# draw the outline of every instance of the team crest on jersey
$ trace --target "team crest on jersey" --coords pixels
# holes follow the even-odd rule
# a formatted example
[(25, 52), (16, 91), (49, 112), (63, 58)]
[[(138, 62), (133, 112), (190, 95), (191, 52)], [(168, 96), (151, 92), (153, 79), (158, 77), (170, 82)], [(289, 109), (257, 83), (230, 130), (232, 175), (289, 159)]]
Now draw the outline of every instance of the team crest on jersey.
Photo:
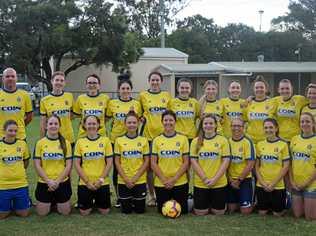
[(216, 110), (218, 110), (219, 112), (220, 108), (219, 106), (218, 106), (216, 106)]
[(99, 103), (99, 106), (103, 106), (103, 102), (101, 100)]
[(180, 146), (180, 142), (176, 142), (176, 146), (179, 147)]
[(88, 103), (84, 103), (84, 106), (88, 105), (86, 104)]
[(271, 107), (267, 106), (266, 105), (265, 110), (269, 110), (270, 108)]
[(219, 147), (219, 144), (217, 143), (214, 144), (215, 147)]
[(307, 149), (311, 150), (312, 149), (312, 145), (310, 143), (307, 147)]
[(191, 103), (189, 103), (189, 107), (193, 107), (193, 104)]
[(69, 103), (66, 99), (65, 104), (65, 105), (69, 105)]
[(117, 109), (121, 107), (120, 106), (116, 106)]
[(21, 150), (21, 147), (17, 147), (16, 151), (19, 152), (21, 152), (22, 148)]
[(8, 150), (4, 149), (3, 151), (6, 152)]
[(5, 100), (6, 99), (1, 99), (1, 102), (4, 102)]
[(162, 103), (166, 103), (166, 101), (163, 97), (161, 100)]
[(140, 141), (139, 143), (138, 141), (137, 146), (140, 147), (141, 145)]
[(99, 143), (99, 147), (102, 148), (104, 147), (103, 143)]
[(240, 108), (242, 109), (246, 107), (246, 105), (242, 104), (240, 104)]
[(21, 97), (17, 97), (17, 102), (21, 102)]
[(279, 149), (276, 147), (274, 150), (274, 152), (279, 152)]
[(243, 152), (243, 147), (240, 147), (239, 150), (239, 152)]

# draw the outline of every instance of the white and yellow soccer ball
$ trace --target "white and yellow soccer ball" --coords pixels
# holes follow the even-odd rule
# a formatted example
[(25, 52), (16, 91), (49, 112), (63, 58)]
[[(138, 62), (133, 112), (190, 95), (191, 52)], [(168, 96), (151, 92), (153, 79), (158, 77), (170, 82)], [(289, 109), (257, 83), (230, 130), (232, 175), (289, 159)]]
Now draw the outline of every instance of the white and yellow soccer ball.
[(181, 206), (177, 201), (173, 200), (169, 200), (164, 203), (162, 209), (162, 214), (167, 217), (172, 218), (176, 218), (180, 216), (181, 212)]

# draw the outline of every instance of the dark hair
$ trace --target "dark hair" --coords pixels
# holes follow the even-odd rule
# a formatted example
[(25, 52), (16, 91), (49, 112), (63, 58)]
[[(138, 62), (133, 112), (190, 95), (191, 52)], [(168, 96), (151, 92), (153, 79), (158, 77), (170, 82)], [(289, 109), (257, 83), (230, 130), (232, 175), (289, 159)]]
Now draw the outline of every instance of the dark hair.
[(89, 117), (92, 117), (96, 119), (99, 126), (98, 131), (100, 129), (100, 125), (101, 123), (100, 118), (94, 115), (87, 115), (89, 116), (85, 116), (82, 121), (82, 127), (85, 131), (86, 130), (85, 125), (86, 122)]
[(52, 75), (51, 80), (52, 80), (57, 76), (61, 76), (65, 78), (65, 73), (61, 71), (55, 71)]
[(120, 73), (117, 77), (118, 81), (125, 80), (129, 80), (131, 76), (131, 72), (128, 70), (124, 68), (122, 68), (119, 73)]
[[(58, 132), (58, 136), (59, 142), (63, 152), (64, 157), (66, 157), (67, 153), (67, 149), (66, 142), (65, 138), (59, 133), (61, 132)], [(60, 125), (61, 125), (61, 121), (59, 117), (58, 116), (53, 114), (54, 115), (49, 116), (46, 121), (46, 123), (48, 123), (49, 119), (54, 118), (56, 118), (58, 120), (59, 124)]]
[(18, 126), (16, 121), (14, 120), (8, 120), (4, 123), (3, 128), (3, 129), (5, 132), (10, 125), (14, 125)]
[(263, 125), (267, 122), (271, 122), (277, 129), (276, 136), (279, 137), (279, 126), (277, 120), (273, 118), (266, 118), (263, 123)]
[(197, 148), (196, 152), (198, 152), (202, 146), (203, 144), (205, 133), (203, 129), (203, 123), (206, 118), (210, 118), (214, 120), (215, 124), (216, 124), (215, 133), (217, 132), (217, 121), (216, 117), (212, 114), (208, 113), (208, 114), (203, 115), (200, 121), (198, 129), (198, 136), (197, 145), (196, 149)]
[(176, 122), (176, 114), (171, 110), (167, 110), (163, 112), (162, 116), (161, 121), (163, 121), (164, 117), (168, 115), (172, 116)]
[(127, 118), (130, 117), (135, 117), (137, 120), (138, 122), (139, 118), (137, 114), (134, 110), (131, 110), (126, 114), (124, 122), (126, 122)]
[(192, 90), (193, 86), (192, 81), (190, 79), (186, 78), (182, 78), (177, 81), (177, 86), (176, 87), (178, 91), (180, 85), (182, 82), (186, 82), (190, 84)]
[(133, 89), (133, 85), (131, 81), (132, 80), (126, 79), (128, 80), (120, 80), (118, 83), (118, 88), (119, 90), (121, 86), (125, 83), (129, 84), (131, 88), (132, 89)]
[(161, 73), (157, 71), (155, 71), (151, 72), (148, 76), (148, 81), (150, 81), (152, 75), (156, 75), (160, 77), (161, 82), (163, 82), (163, 77)]
[(266, 90), (266, 95), (269, 95), (270, 91), (269, 93), (269, 85), (267, 81), (265, 79), (263, 75), (257, 75), (254, 81), (253, 82), (252, 87), (254, 91), (255, 84), (256, 82), (260, 82), (264, 83)]
[(99, 84), (101, 84), (101, 82), (100, 77), (96, 74), (91, 74), (87, 76), (86, 79), (86, 84), (88, 79), (88, 78), (92, 77), (97, 79)]

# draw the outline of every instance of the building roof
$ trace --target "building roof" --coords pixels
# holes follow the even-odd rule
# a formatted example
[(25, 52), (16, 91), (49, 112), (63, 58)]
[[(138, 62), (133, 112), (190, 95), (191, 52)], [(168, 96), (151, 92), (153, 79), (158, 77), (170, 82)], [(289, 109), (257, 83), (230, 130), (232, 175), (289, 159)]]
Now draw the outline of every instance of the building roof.
[(161, 64), (161, 65), (155, 68), (154, 70), (158, 70), (160, 71), (164, 74), (170, 74), (172, 73), (177, 75), (178, 74), (184, 75), (195, 74), (205, 74), (203, 75), (210, 74), (217, 74), (221, 72), (225, 72), (225, 71), (221, 66), (206, 64)]
[(303, 72), (301, 73), (308, 72), (316, 72), (316, 62), (281, 62), (275, 61), (277, 62), (211, 62), (207, 65), (223, 67), (225, 71), (234, 72), (239, 72), (248, 73), (252, 72), (257, 73), (294, 73)]
[(189, 57), (188, 54), (186, 54), (174, 48), (146, 48), (142, 48), (144, 52), (145, 53), (141, 56), (143, 57), (148, 58), (185, 58), (185, 59)]

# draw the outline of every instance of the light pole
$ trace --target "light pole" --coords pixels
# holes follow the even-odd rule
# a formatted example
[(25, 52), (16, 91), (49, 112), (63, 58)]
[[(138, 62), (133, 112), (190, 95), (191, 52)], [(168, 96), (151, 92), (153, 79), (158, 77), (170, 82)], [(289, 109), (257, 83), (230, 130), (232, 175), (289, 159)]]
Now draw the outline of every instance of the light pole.
[(165, 9), (164, 0), (159, 0), (160, 10), (160, 32), (161, 44), (161, 48), (165, 48), (165, 22), (164, 24)]
[(259, 30), (261, 33), (262, 29), (262, 16), (264, 12), (263, 10), (259, 10), (258, 13), (259, 11), (259, 18), (260, 16), (259, 21), (260, 19)]
[[(294, 52), (297, 57), (297, 62), (300, 63), (301, 63), (301, 49), (302, 45), (300, 44), (298, 44), (298, 47)], [(300, 95), (301, 93), (301, 73), (299, 70), (298, 75), (298, 91)]]

